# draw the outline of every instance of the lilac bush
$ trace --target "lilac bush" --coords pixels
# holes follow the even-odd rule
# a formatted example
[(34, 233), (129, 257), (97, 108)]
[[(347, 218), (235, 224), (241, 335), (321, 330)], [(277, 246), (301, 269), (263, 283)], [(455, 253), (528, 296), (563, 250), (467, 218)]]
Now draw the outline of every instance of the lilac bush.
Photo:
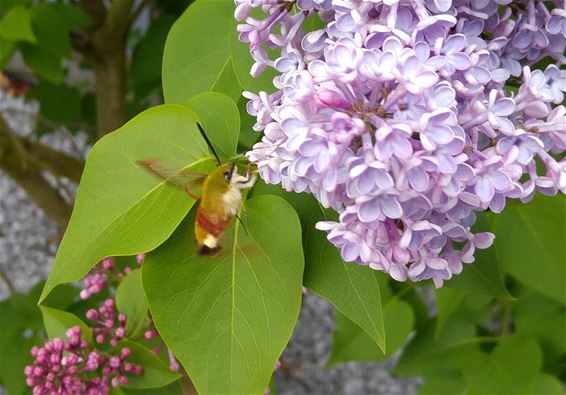
[[(490, 248), (495, 236), (489, 232), (472, 233), (477, 211), (502, 212), (509, 197), (528, 202), (537, 191), (547, 195), (566, 193), (566, 109), (563, 102), (566, 88), (566, 71), (560, 68), (566, 61), (566, 3), (562, 1), (414, 0), (363, 1), (359, 0), (235, 0), (240, 40), (248, 43), (255, 62), (250, 73), (256, 77), (267, 67), (276, 69), (275, 92), (243, 92), (248, 99), (247, 111), (258, 119), (253, 128), (264, 136), (247, 155), (258, 167), (264, 182), (281, 185), (289, 191), (312, 193), (322, 204), (339, 212), (339, 221), (318, 222), (317, 228), (328, 232), (328, 239), (340, 250), (344, 261), (355, 262), (386, 272), (397, 281), (432, 279), (438, 288), (474, 260), (474, 249)], [(325, 27), (305, 33), (304, 20), (317, 14)], [(251, 16), (252, 9), (261, 9), (266, 17), (261, 20)], [(276, 49), (280, 57), (271, 59), (267, 51)]]

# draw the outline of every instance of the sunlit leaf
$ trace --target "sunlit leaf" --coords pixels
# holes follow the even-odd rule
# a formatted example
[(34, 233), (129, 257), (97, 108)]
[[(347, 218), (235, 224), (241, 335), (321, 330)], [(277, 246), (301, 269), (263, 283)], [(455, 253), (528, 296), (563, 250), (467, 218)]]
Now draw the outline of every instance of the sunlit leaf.
[(206, 92), (193, 97), (186, 103), (190, 108), (196, 112), (200, 120), (205, 131), (211, 140), (212, 144), (217, 152), (221, 157), (228, 158), (235, 156), (238, 142), (238, 138), (240, 130), (240, 119), (238, 109), (233, 101), (228, 97), (222, 94), (213, 92)]
[(162, 76), (165, 101), (169, 103), (184, 103), (192, 97), (200, 93), (214, 91), (227, 94), (236, 102), (240, 93), (238, 81), (228, 76), (233, 75), (229, 43), (229, 37), (232, 33), (232, 26), (234, 6), (232, 0), (204, 0), (193, 3), (174, 24), (169, 33), (164, 50)]
[(208, 148), (197, 129), (195, 114), (183, 105), (163, 105), (147, 110), (116, 131), (106, 136), (95, 144), (87, 160), (71, 219), (56, 256), (54, 265), (42, 294), (42, 299), (58, 284), (80, 280), (99, 260), (108, 256), (131, 255), (152, 250), (168, 238), (194, 203), (182, 190), (175, 188), (153, 176), (135, 162), (139, 160), (158, 158), (177, 168), (212, 164)]

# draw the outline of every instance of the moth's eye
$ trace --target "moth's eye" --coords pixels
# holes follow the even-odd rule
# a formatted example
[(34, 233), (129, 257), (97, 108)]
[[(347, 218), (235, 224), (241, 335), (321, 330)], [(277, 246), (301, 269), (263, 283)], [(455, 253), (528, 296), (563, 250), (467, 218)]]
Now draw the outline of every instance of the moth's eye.
[(232, 175), (231, 172), (226, 171), (225, 173), (224, 171), (224, 177), (226, 182), (230, 182), (231, 180)]

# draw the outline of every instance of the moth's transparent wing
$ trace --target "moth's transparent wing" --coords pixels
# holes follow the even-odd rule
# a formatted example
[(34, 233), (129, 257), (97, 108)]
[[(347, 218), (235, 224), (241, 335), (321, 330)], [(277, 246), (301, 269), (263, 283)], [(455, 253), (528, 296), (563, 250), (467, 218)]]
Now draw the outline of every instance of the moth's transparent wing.
[(165, 181), (169, 184), (184, 190), (190, 194), (194, 194), (194, 190), (201, 187), (208, 174), (203, 172), (193, 171), (189, 169), (181, 169), (181, 170), (165, 165), (161, 160), (155, 159), (143, 159), (136, 162), (142, 167), (155, 176)]

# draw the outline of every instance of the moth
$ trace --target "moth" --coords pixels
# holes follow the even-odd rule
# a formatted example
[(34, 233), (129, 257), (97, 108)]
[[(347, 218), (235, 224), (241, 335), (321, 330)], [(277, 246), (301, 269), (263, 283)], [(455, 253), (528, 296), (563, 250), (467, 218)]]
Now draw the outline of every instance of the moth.
[[(188, 170), (172, 170), (163, 165), (160, 160), (152, 159), (140, 160), (136, 162), (152, 174), (172, 185), (183, 189), (192, 198), (199, 201), (194, 228), (199, 255), (215, 256), (221, 249), (220, 240), (222, 235), (238, 212), (242, 203), (242, 190), (253, 186), (257, 178), (257, 173), (251, 166), (247, 166), (245, 174), (239, 174), (237, 164), (234, 160), (224, 164), (221, 162), (220, 158), (201, 125), (197, 123), (198, 128), (214, 157), (217, 163), (216, 169), (209, 173), (205, 173)], [(195, 187), (200, 187), (201, 193), (200, 198), (193, 193)]]

